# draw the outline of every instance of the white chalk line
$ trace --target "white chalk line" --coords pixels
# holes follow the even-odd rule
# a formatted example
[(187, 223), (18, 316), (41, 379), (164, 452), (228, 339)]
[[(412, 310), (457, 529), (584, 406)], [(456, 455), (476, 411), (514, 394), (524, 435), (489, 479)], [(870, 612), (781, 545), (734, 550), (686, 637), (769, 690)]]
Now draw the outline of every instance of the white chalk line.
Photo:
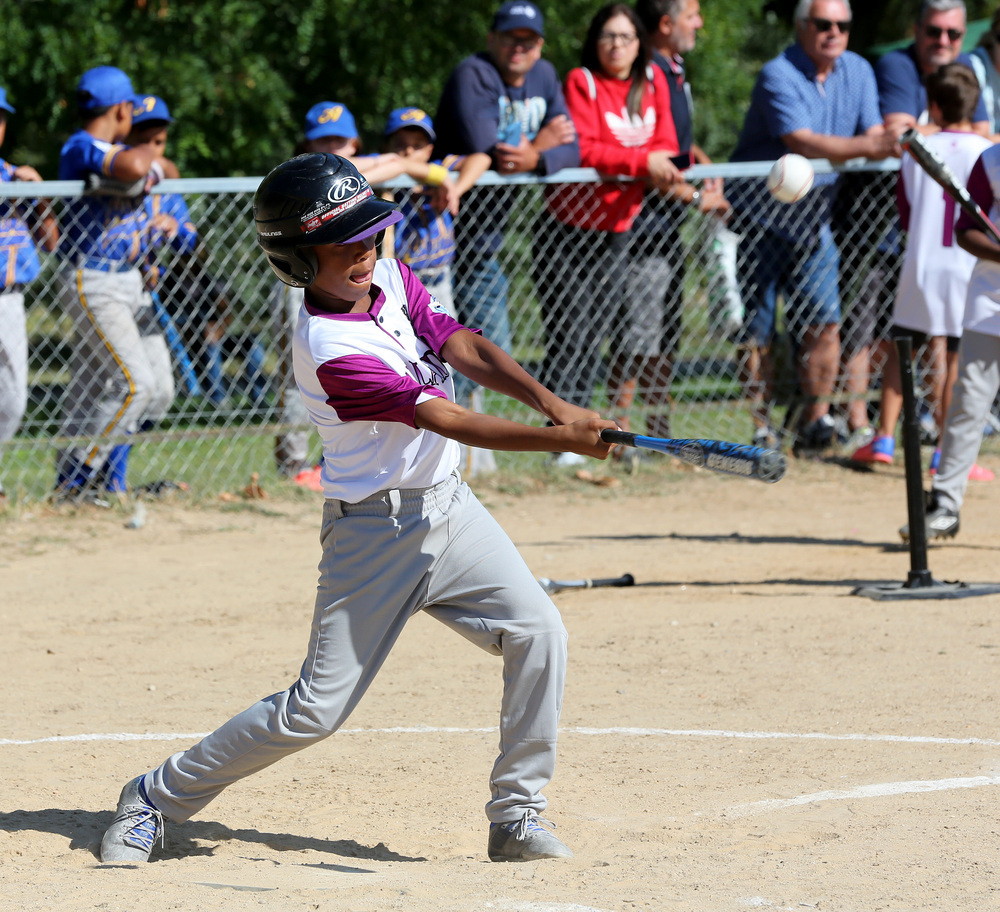
[(820, 802), (886, 797), (909, 794), (1000, 785), (1000, 776), (978, 776), (963, 778), (952, 778), (927, 781), (921, 780), (874, 784), (841, 790), (831, 790), (784, 799), (770, 799), (727, 808), (720, 812), (720, 816), (736, 818)]
[[(758, 731), (688, 730), (617, 727), (609, 728), (569, 727), (559, 731), (563, 735), (641, 737), (677, 737), (755, 740), (797, 740), (848, 741), (945, 745), (976, 745), (1000, 748), (1000, 741), (973, 737), (962, 738), (858, 733), (842, 734), (815, 732), (798, 733)], [(209, 733), (90, 733), (29, 739), (0, 739), (0, 746), (25, 746), (48, 743), (110, 742), (199, 740)], [(339, 735), (395, 734), (464, 734), (497, 733), (496, 727), (479, 728), (414, 726), (364, 729), (340, 729)]]

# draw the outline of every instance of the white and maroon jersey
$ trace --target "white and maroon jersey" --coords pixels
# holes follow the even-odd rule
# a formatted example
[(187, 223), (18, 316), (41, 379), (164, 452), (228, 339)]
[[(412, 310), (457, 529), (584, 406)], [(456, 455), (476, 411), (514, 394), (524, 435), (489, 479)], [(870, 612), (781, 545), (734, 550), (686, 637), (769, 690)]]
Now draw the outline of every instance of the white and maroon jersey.
[(366, 313), (332, 314), (311, 306), (307, 290), (299, 315), (293, 343), (294, 376), (307, 410), (322, 439), (324, 450), (322, 479), (325, 497), (355, 503), (385, 489), (428, 487), (446, 479), (459, 464), (458, 442), (415, 426), (415, 408), (436, 396), (455, 401), (451, 373), (439, 354), (448, 337), (465, 327), (447, 314), (406, 265), (392, 258), (376, 262), (371, 292), (373, 303)]
[[(893, 315), (897, 325), (933, 336), (961, 336), (968, 285), (976, 258), (957, 245), (954, 229), (960, 209), (942, 187), (930, 178), (909, 154), (903, 154), (897, 196), (902, 227), (909, 232)], [(992, 143), (980, 135), (966, 132), (943, 131), (926, 137), (925, 141), (948, 165), (962, 184), (966, 182), (979, 156)]]
[[(977, 259), (969, 284), (963, 325), (965, 329), (1000, 337), (1000, 264), (986, 259)], [(1000, 217), (1000, 145), (993, 145), (984, 151), (974, 166), (968, 180), (967, 187), (972, 198), (995, 225)], [(971, 218), (963, 212), (955, 228), (964, 230), (971, 229), (981, 230)]]

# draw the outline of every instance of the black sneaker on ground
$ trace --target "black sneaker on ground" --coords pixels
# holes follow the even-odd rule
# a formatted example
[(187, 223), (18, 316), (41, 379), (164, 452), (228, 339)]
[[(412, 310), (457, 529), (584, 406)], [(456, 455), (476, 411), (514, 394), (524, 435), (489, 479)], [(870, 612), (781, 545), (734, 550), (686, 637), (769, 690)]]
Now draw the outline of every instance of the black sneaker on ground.
[[(925, 524), (927, 542), (937, 539), (954, 538), (960, 527), (959, 514), (938, 505), (936, 496), (932, 490), (925, 495), (926, 501)], [(910, 538), (909, 523), (899, 528), (899, 534), (904, 542), (909, 542)]]
[(836, 433), (836, 426), (832, 417), (827, 414), (821, 416), (802, 429), (799, 436), (799, 448), (807, 450), (821, 450), (829, 448), (833, 444)]

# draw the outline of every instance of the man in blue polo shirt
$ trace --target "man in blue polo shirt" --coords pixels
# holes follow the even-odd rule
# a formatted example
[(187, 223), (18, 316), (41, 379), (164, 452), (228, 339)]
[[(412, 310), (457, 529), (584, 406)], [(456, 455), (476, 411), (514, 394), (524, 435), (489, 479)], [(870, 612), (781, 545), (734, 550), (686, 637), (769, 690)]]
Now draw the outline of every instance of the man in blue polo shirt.
[[(777, 295), (785, 300), (785, 325), (794, 346), (799, 381), (806, 403), (798, 440), (804, 449), (821, 449), (831, 444), (835, 433), (828, 402), (838, 374), (840, 305), (837, 277), (839, 257), (831, 231), (830, 199), (836, 175), (818, 175), (815, 187), (805, 199), (790, 206), (771, 200), (761, 179), (745, 182), (729, 194), (744, 241), (741, 248), (741, 281), (747, 316), (741, 336), (741, 368), (751, 404), (756, 443), (775, 443), (769, 415), (772, 383), (770, 349), (775, 335)], [(894, 137), (883, 129), (873, 69), (862, 57), (847, 50), (852, 15), (848, 0), (801, 0), (795, 11), (796, 43), (762, 67), (732, 161), (768, 161), (790, 152), (837, 162), (859, 157), (878, 159), (900, 154)]]

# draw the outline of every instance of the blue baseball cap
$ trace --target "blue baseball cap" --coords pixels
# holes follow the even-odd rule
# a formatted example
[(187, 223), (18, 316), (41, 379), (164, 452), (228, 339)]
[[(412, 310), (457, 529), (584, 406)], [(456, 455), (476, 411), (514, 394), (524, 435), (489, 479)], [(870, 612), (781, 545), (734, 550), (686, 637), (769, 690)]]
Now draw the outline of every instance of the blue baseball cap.
[(133, 109), (132, 122), (133, 126), (139, 126), (147, 122), (164, 122), (168, 124), (176, 122), (170, 114), (168, 106), (162, 98), (154, 95), (136, 95), (133, 100)]
[(110, 66), (100, 66), (86, 71), (80, 78), (77, 88), (77, 105), (82, 110), (91, 110), (110, 107), (121, 102), (133, 100), (135, 93), (129, 78), (121, 69)]
[(502, 5), (496, 12), (491, 29), (492, 32), (508, 32), (523, 29), (534, 31), (540, 36), (544, 37), (544, 23), (542, 14), (538, 7), (527, 0), (510, 0)]
[(4, 110), (10, 113), (15, 113), (15, 109), (11, 106), (7, 100), (6, 91), (4, 88), (0, 87), (0, 109)]
[(305, 127), (305, 140), (311, 140), (329, 136), (335, 136), (350, 139), (358, 139), (358, 134), (353, 116), (345, 105), (331, 101), (323, 101), (310, 108), (306, 116)]
[(436, 140), (436, 136), (431, 118), (420, 108), (412, 107), (395, 108), (390, 114), (384, 133), (387, 137), (401, 128), (415, 127), (424, 130), (432, 141)]

